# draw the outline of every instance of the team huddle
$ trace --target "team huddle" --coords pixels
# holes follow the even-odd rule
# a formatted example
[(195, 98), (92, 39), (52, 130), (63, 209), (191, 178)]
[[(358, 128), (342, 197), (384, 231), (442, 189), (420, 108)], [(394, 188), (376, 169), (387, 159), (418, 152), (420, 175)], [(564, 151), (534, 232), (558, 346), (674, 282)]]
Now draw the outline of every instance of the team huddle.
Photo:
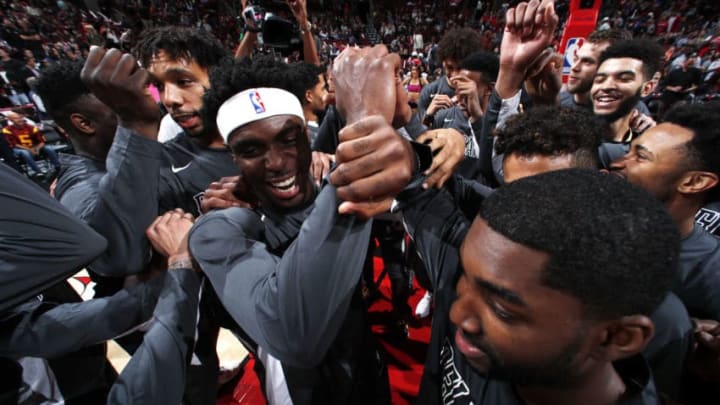
[[(242, 43), (234, 57), (211, 35), (195, 28), (163, 27), (144, 30), (131, 53), (93, 46), (85, 62), (59, 62), (42, 71), (36, 89), (52, 119), (68, 133), (75, 152), (52, 160), (59, 172), (52, 195), (0, 162), (0, 272), (2, 279), (0, 350), (3, 374), (14, 377), (0, 394), (3, 403), (212, 404), (216, 401), (219, 363), (216, 347), (219, 328), (228, 328), (252, 354), (268, 404), (389, 404), (391, 399), (387, 367), (370, 328), (360, 282), (378, 225), (390, 217), (401, 221), (420, 259), (435, 308), (417, 404), (611, 404), (710, 403), (720, 376), (720, 242), (694, 219), (716, 201), (720, 171), (720, 110), (717, 105), (677, 103), (656, 122), (641, 100), (655, 88), (663, 50), (655, 43), (614, 29), (593, 32), (578, 50), (565, 87), (558, 79), (562, 63), (549, 47), (558, 22), (553, 1), (530, 0), (508, 9), (499, 55), (479, 50), (480, 36), (469, 29), (450, 30), (438, 46), (446, 75), (414, 89), (412, 100), (400, 74), (401, 58), (383, 46), (346, 48), (325, 71), (308, 50), (305, 62), (286, 63), (267, 56), (246, 57)], [(93, 300), (73, 300), (64, 280), (86, 267), (97, 284)], [(113, 338), (133, 357), (119, 376), (114, 374), (106, 360), (104, 342)], [(53, 373), (51, 365), (62, 360), (76, 382)], [(159, 91), (161, 108), (147, 91), (149, 83)]]

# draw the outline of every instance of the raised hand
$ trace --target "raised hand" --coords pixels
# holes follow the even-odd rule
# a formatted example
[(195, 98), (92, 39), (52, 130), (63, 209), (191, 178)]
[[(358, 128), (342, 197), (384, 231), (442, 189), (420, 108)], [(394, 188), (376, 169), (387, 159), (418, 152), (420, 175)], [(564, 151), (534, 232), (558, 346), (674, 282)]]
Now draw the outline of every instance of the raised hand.
[(308, 20), (306, 4), (306, 0), (286, 0), (286, 2), (294, 16), (299, 25), (304, 28), (307, 24)]
[(558, 18), (554, 10), (554, 0), (532, 0), (528, 2), (521, 2), (516, 7), (508, 9), (506, 13), (506, 24), (500, 51), (500, 65), (511, 66), (526, 69), (551, 42), (558, 22)]
[(358, 121), (340, 131), (339, 137), (341, 142), (336, 151), (336, 168), (329, 176), (330, 182), (337, 187), (337, 196), (344, 201), (338, 209), (341, 214), (355, 214), (363, 218), (367, 218), (388, 210), (393, 197), (399, 193), (409, 183), (415, 168), (415, 156), (409, 142), (397, 134), (385, 117), (374, 115)]
[(426, 110), (426, 115), (431, 116), (435, 115), (440, 110), (452, 107), (454, 104), (450, 97), (444, 94), (437, 94), (432, 97), (431, 102)]
[(392, 123), (397, 109), (397, 94), (400, 82), (399, 72), (401, 64), (398, 54), (389, 54), (385, 45), (377, 45), (371, 48), (363, 48), (347, 47), (336, 59), (333, 66), (333, 79), (335, 87), (335, 96), (337, 109), (345, 118), (348, 125), (372, 115), (380, 115), (388, 123)]
[(521, 2), (516, 7), (508, 9), (506, 16), (506, 23), (503, 37), (500, 48), (500, 72), (496, 86), (496, 90), (501, 98), (508, 98), (514, 95), (522, 83), (530, 66), (551, 43), (559, 19), (554, 10), (554, 0), (532, 0), (528, 2)]
[(118, 116), (120, 125), (133, 130), (150, 139), (156, 139), (160, 121), (160, 111), (158, 106), (147, 89), (147, 85), (149, 76), (146, 70), (140, 67), (133, 56), (115, 49), (107, 50), (93, 45), (81, 73), (81, 79), (99, 100), (110, 107)]
[(467, 110), (472, 121), (475, 122), (480, 119), (481, 119), (484, 113), (480, 104), (478, 88), (477, 83), (466, 76), (459, 74), (450, 79), (454, 82), (456, 96), (464, 98)]

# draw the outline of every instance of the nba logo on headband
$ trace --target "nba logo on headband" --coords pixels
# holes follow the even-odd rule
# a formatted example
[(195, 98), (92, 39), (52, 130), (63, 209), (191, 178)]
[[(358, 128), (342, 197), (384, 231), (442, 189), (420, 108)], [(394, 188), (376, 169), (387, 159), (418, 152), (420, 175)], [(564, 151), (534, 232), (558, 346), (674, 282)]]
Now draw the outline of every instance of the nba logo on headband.
[(218, 129), (226, 144), (231, 133), (236, 129), (252, 122), (279, 115), (290, 115), (298, 117), (305, 124), (303, 111), (299, 100), (290, 92), (277, 88), (253, 88), (239, 92), (225, 101), (218, 110), (216, 121)]
[(260, 114), (266, 112), (266, 109), (259, 92), (258, 92), (254, 90), (249, 92), (249, 95), (250, 101), (254, 108), (256, 114)]

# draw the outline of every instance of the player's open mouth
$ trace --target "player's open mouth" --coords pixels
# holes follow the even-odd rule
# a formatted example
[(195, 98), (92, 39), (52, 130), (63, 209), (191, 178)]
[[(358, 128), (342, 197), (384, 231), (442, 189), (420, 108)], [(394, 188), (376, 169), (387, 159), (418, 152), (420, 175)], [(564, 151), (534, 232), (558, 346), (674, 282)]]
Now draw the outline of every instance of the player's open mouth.
[(609, 93), (611, 94), (605, 93), (600, 94), (596, 94), (594, 98), (594, 107), (597, 109), (603, 109), (608, 108), (619, 102), (621, 99), (620, 95)]
[(199, 116), (196, 114), (182, 114), (173, 116), (173, 118), (181, 127), (185, 128), (189, 128), (197, 126), (199, 122)]
[(296, 175), (291, 176), (282, 180), (272, 181), (273, 182), (268, 181), (267, 183), (273, 195), (280, 199), (290, 199), (296, 196), (300, 192), (300, 188), (296, 181)]

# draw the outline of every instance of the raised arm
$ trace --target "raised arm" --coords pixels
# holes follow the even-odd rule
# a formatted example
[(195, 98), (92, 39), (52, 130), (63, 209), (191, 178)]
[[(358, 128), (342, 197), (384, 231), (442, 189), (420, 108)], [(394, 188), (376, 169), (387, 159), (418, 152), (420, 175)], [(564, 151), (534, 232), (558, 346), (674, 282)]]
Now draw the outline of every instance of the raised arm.
[(119, 123), (113, 143), (106, 159), (106, 173), (98, 181), (93, 179), (75, 184), (59, 196), (61, 202), (108, 240), (109, 248), (91, 266), (91, 270), (106, 276), (122, 276), (142, 271), (149, 257), (149, 245), (144, 233), (146, 228), (157, 215), (158, 183), (162, 154), (162, 147), (156, 140), (160, 117), (158, 107), (146, 90), (147, 72), (139, 68), (133, 56), (114, 50), (107, 51), (93, 46), (80, 77), (97, 98), (109, 106), (119, 116)]
[(554, 0), (532, 1), (520, 3), (515, 7), (507, 10), (506, 17), (506, 24), (500, 50), (500, 68), (495, 88), (499, 96), (503, 99), (510, 98), (518, 92), (527, 76), (529, 67), (541, 54), (551, 42), (558, 20), (554, 10)]
[(239, 59), (245, 57), (251, 57), (254, 49), (257, 42), (257, 32), (250, 30), (246, 30), (241, 41), (236, 50), (234, 54), (235, 59)]
[(312, 27), (309, 21), (307, 11), (306, 0), (286, 0), (286, 2), (290, 8), (300, 29), (301, 39), (303, 43), (303, 49), (304, 61), (310, 63), (317, 65), (320, 65), (320, 59), (317, 50), (317, 46), (312, 31)]

